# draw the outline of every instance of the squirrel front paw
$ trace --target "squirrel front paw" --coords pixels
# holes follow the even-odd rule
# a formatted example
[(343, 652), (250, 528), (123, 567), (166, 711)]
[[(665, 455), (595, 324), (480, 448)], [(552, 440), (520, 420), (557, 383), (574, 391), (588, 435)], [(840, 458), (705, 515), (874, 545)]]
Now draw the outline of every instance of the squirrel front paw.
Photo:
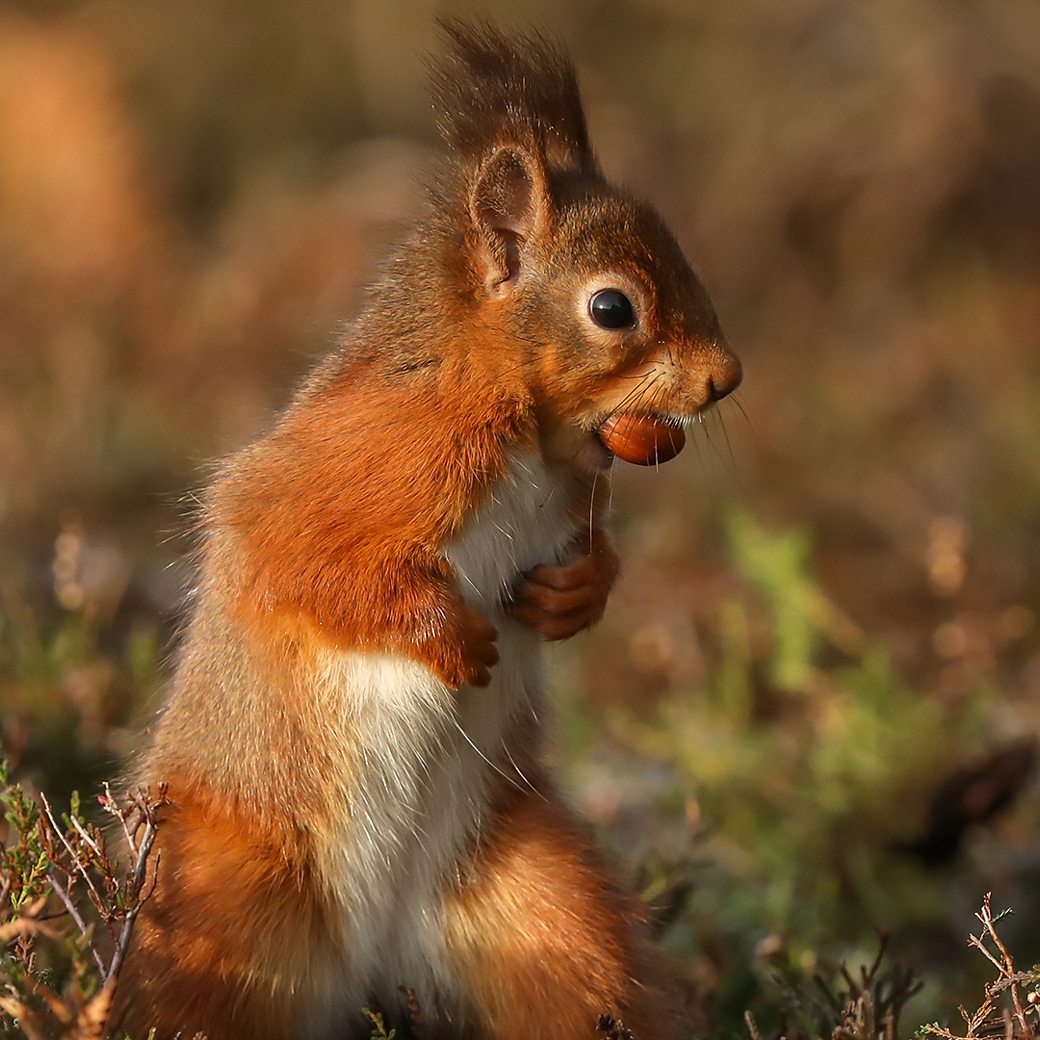
[(587, 539), (578, 547), (582, 554), (569, 563), (561, 566), (539, 566), (522, 578), (515, 588), (511, 613), (518, 621), (540, 633), (545, 639), (554, 641), (568, 638), (598, 622), (602, 616), (619, 568), (618, 558), (606, 537), (598, 534), (590, 545)]
[(468, 608), (463, 608), (459, 615), (456, 633), (456, 643), (448, 657), (437, 670), (445, 684), (454, 689), (467, 685), (485, 688), (491, 681), (491, 670), (500, 658), (496, 645), (498, 630), (482, 616)]

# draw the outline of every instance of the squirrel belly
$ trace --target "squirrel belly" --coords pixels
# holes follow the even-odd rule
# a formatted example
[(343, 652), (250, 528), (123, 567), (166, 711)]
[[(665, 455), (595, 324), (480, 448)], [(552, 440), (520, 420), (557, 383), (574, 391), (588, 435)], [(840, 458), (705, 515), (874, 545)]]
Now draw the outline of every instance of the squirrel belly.
[(431, 670), (403, 656), (326, 648), (317, 654), (315, 682), (341, 703), (341, 730), (356, 772), (340, 781), (342, 814), (316, 853), (319, 870), (342, 913), (345, 976), (351, 980), (353, 1007), (360, 1007), (373, 994), (390, 1005), (400, 1000), (399, 987), (412, 988), (422, 1007), (458, 1019), (457, 970), (445, 953), (442, 913), (445, 890), (456, 884), (506, 789), (531, 790), (530, 774), (543, 708), (542, 652), (538, 636), (509, 617), (504, 608), (515, 576), (536, 564), (562, 558), (576, 534), (567, 476), (551, 473), (535, 455), (513, 451), (504, 474), (445, 550), (457, 573), (464, 600), (498, 627), (501, 657), (488, 688), (449, 690)]
[[(543, 801), (552, 796), (539, 768), (543, 688), (541, 639), (506, 610), (513, 581), (532, 566), (564, 560), (581, 528), (583, 482), (563, 467), (546, 465), (535, 452), (517, 445), (506, 450), (502, 471), (444, 548), (464, 601), (498, 627), (500, 658), (487, 688), (451, 688), (430, 668), (406, 654), (352, 647), (316, 628), (260, 638), (223, 581), (205, 577), (175, 685), (141, 775), (170, 781), (172, 805), (160, 841), (164, 881), (142, 915), (126, 987), (142, 991), (123, 1022), (130, 1027), (202, 1030), (213, 1039), (350, 1036), (350, 1023), (363, 1027), (360, 1009), (373, 1003), (401, 1014), (402, 986), (413, 991), (426, 1016), (455, 1028), (488, 1015), (473, 1007), (473, 982), (460, 966), (457, 901), (486, 856), (495, 861), (503, 805), (527, 796)], [(226, 571), (240, 546), (222, 530), (208, 546), (210, 568)]]

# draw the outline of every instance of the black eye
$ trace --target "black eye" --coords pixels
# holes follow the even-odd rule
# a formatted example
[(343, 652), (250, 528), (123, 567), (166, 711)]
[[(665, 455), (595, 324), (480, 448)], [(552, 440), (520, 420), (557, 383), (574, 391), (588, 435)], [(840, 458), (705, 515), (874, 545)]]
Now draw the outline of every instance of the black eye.
[(600, 327), (613, 330), (633, 327), (635, 323), (635, 313), (632, 303), (624, 293), (615, 289), (606, 289), (593, 294), (589, 304), (589, 310), (592, 320)]

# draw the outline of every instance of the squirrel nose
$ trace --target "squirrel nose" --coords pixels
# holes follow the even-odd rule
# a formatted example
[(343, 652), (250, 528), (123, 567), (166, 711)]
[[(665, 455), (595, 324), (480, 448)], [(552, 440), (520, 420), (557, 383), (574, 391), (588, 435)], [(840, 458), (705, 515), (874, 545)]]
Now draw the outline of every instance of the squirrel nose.
[(734, 355), (726, 355), (713, 370), (708, 379), (708, 388), (711, 401), (718, 401), (733, 392), (741, 383), (743, 374), (741, 362)]

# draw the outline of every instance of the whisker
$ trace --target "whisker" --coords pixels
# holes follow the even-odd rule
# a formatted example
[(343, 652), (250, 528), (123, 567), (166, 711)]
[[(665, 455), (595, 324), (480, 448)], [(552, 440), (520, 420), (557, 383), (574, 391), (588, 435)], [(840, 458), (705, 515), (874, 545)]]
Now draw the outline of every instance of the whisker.
[(704, 431), (707, 442), (712, 451), (714, 457), (717, 461), (717, 463), (722, 465), (724, 470), (726, 461), (711, 435), (711, 432), (707, 423), (704, 423)]
[(735, 393), (730, 395), (729, 399), (736, 407), (740, 412), (753, 436), (758, 433), (757, 432), (752, 422), (750, 417), (743, 406), (738, 396)]
[[(647, 373), (639, 377), (641, 383), (632, 389), (618, 405), (607, 414), (601, 425), (621, 411), (633, 397), (641, 392), (642, 384), (646, 382), (650, 377), (652, 373)], [(580, 446), (577, 451), (571, 456), (570, 463), (572, 464), (582, 449)]]
[(512, 755), (507, 745), (503, 744), (502, 749), (510, 763), (530, 790), (533, 793), (544, 801), (548, 801), (547, 797), (532, 783), (519, 767)]
[[(695, 431), (691, 428), (691, 440), (693, 441), (696, 452), (698, 456), (698, 463), (703, 473), (707, 475), (707, 469), (705, 465), (704, 455), (701, 450), (700, 438), (695, 435)], [(698, 414), (699, 425), (703, 426), (703, 421), (701, 413)]]
[(451, 716), (449, 717), (465, 740), (483, 761), (515, 788), (523, 792), (523, 788), (511, 777), (483, 753), (472, 740), (458, 720)]
[(736, 477), (740, 480), (739, 467), (726, 424), (724, 415), (721, 408), (716, 408), (717, 417), (722, 429), (730, 462), (731, 470)]
[(589, 524), (588, 528), (590, 553), (592, 549), (595, 507), (595, 500), (597, 484), (600, 471), (597, 469), (594, 475), (590, 497), (589, 518)]
[[(646, 390), (650, 390), (660, 377), (660, 373), (656, 372), (649, 372), (640, 377), (640, 383), (621, 400), (608, 414), (607, 418), (610, 418), (618, 414), (634, 398), (643, 394), (644, 386)], [(648, 385), (647, 380), (651, 380)]]

